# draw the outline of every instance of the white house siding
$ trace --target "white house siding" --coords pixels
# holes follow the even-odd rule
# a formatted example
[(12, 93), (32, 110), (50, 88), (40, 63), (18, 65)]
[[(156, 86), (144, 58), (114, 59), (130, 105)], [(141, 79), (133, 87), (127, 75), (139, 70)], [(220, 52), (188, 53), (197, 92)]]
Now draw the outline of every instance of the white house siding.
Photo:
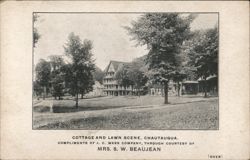
[(85, 95), (85, 97), (93, 97), (104, 96), (104, 90), (103, 92), (104, 88), (104, 87), (100, 82), (96, 81), (95, 82), (95, 83), (93, 87), (93, 91), (92, 91)]

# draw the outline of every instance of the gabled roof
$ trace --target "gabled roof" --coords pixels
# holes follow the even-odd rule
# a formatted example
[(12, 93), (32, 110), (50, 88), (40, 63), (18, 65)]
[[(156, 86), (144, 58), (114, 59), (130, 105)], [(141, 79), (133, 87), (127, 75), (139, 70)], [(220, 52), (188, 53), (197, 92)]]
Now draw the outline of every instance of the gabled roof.
[(128, 64), (128, 62), (124, 62), (111, 60), (109, 64), (105, 69), (104, 72), (107, 72), (111, 64), (113, 65), (115, 71), (117, 71), (119, 67), (125, 64)]

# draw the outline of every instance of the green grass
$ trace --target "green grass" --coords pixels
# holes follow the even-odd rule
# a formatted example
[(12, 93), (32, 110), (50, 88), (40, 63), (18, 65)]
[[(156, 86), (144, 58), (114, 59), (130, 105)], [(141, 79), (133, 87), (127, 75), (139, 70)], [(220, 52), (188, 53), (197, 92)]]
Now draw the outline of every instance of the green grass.
[[(156, 97), (145, 96), (141, 97), (122, 97), (100, 98), (85, 100), (81, 100), (79, 103), (81, 111), (68, 113), (44, 113), (34, 112), (33, 124), (35, 129), (93, 129), (97, 130), (102, 129), (143, 129), (218, 129), (218, 98), (213, 98), (205, 99), (201, 97), (184, 97), (180, 98), (176, 97), (171, 97), (170, 100), (171, 104), (163, 105), (163, 97)], [(66, 106), (70, 106), (74, 105), (74, 101), (66, 101), (55, 102), (59, 105)]]

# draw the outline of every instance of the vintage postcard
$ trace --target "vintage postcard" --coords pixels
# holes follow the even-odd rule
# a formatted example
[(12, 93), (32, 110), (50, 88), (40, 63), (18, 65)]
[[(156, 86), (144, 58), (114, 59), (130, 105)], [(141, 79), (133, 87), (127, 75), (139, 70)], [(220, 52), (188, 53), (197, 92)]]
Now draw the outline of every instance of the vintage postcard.
[(26, 1), (18, 2), (1, 2), (1, 61), (1, 159), (249, 159), (249, 12), (248, 3), (243, 1), (235, 2), (204, 2), (190, 1), (186, 2), (142, 1), (77, 1), (73, 2), (63, 1)]

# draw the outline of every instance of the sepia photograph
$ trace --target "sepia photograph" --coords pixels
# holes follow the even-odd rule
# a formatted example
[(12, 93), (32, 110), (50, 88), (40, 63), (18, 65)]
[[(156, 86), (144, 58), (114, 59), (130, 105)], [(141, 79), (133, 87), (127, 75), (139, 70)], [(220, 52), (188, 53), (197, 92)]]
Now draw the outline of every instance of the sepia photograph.
[(33, 130), (219, 130), (219, 87), (218, 83), (219, 51), (219, 13), (213, 12), (125, 12), (33, 12), (33, 65), (32, 126)]

